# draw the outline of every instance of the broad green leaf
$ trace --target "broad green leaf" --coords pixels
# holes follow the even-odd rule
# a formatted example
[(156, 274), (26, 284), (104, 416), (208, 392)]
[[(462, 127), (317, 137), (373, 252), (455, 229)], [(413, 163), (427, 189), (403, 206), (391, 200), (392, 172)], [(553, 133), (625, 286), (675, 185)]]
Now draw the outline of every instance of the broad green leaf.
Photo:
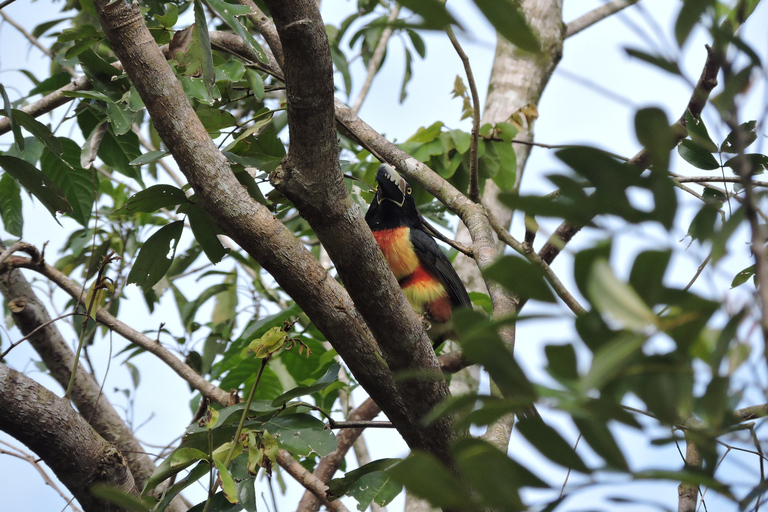
[(240, 503), (232, 504), (227, 500), (223, 491), (218, 491), (209, 502), (205, 500), (190, 508), (188, 512), (240, 512), (243, 508)]
[(688, 139), (684, 139), (678, 147), (678, 152), (681, 157), (693, 166), (699, 169), (706, 170), (715, 170), (720, 168), (719, 162), (717, 160), (710, 152), (692, 140)]
[(72, 79), (71, 75), (65, 71), (53, 74), (53, 75), (37, 84), (37, 85), (28, 92), (28, 97), (40, 94), (44, 96), (70, 83)]
[(33, 29), (32, 34), (34, 37), (39, 38), (46, 33), (50, 29), (56, 25), (64, 21), (70, 20), (70, 17), (66, 17), (64, 18), (60, 18), (39, 24)]
[(223, 462), (216, 460), (214, 462), (218, 471), (222, 489), (228, 501), (232, 503), (238, 503), (237, 490), (233, 479)]
[(184, 226), (183, 221), (176, 221), (161, 228), (146, 240), (140, 251), (127, 278), (127, 284), (136, 283), (145, 291), (150, 289), (165, 275), (173, 260)]
[(693, 141), (698, 145), (711, 153), (715, 153), (718, 152), (718, 147), (712, 140), (702, 119), (694, 117), (690, 111), (691, 110), (686, 110), (685, 119), (686, 117), (686, 127), (688, 134)]
[(599, 418), (585, 417), (574, 415), (573, 420), (581, 433), (585, 441), (591, 446), (593, 450), (607, 462), (609, 466), (622, 471), (628, 471), (629, 467), (613, 435), (605, 422), (600, 420)]
[(461, 130), (455, 129), (449, 132), (454, 142), (456, 148), (459, 153), (463, 154), (467, 152), (470, 148), (471, 144), (471, 135)]
[(644, 61), (672, 74), (681, 75), (681, 72), (677, 63), (666, 59), (666, 58), (656, 55), (649, 54), (640, 50), (628, 48), (624, 49), (629, 55), (638, 59)]
[(438, 0), (406, 0), (399, 3), (422, 17), (424, 28), (439, 29), (447, 25), (455, 22), (454, 18), (450, 15), (446, 9), (445, 3)]
[(233, 126), (237, 123), (235, 117), (228, 111), (203, 105), (201, 105), (196, 109), (196, 113), (208, 132), (211, 133), (217, 133), (223, 128)]
[(98, 151), (98, 155), (104, 163), (114, 168), (124, 175), (134, 179), (143, 185), (143, 181), (139, 169), (131, 165), (132, 161), (141, 156), (141, 152), (137, 135), (131, 131), (118, 136), (114, 134), (111, 128), (105, 132), (105, 133)]
[(307, 386), (299, 386), (284, 393), (273, 400), (272, 405), (276, 407), (282, 406), (291, 400), (298, 397), (315, 393), (324, 389), (334, 382), (338, 380), (338, 376), (340, 368), (339, 364), (335, 361), (328, 369), (323, 376), (313, 383)]
[(228, 3), (223, 0), (206, 0), (206, 2), (212, 9), (218, 13), (221, 17), (233, 30), (239, 36), (253, 49), (261, 62), (267, 64), (269, 63), (263, 50), (250, 33), (237, 18), (237, 16), (242, 16), (250, 13), (250, 8), (237, 4)]
[(409, 37), (414, 48), (420, 57), (423, 59), (426, 57), (426, 45), (422, 37), (415, 31), (406, 27), (406, 32)]
[(660, 299), (659, 295), (664, 290), (663, 279), (672, 254), (671, 250), (655, 251), (649, 250), (641, 253), (635, 258), (630, 275), (629, 283), (643, 301), (651, 306), (659, 303)]
[(721, 145), (721, 151), (727, 153), (737, 153), (736, 140), (737, 135), (741, 137), (742, 149), (743, 150), (750, 146), (757, 138), (756, 127), (756, 121), (753, 120), (743, 123), (729, 134)]
[(5, 231), (14, 237), (21, 238), (23, 235), (23, 220), (21, 192), (21, 188), (17, 181), (12, 178), (10, 174), (4, 173), (0, 178), (0, 220), (2, 220)]
[(645, 108), (637, 111), (635, 118), (635, 125), (636, 135), (639, 141), (645, 148), (650, 157), (652, 164), (658, 168), (667, 169), (669, 164), (669, 158), (670, 152), (675, 146), (677, 139), (668, 119), (664, 111), (658, 108)]
[(140, 157), (136, 158), (130, 162), (130, 165), (135, 166), (141, 166), (156, 162), (164, 157), (170, 153), (164, 150), (156, 150), (158, 151), (153, 151), (142, 154)]
[(383, 507), (402, 490), (402, 485), (392, 482), (390, 476), (383, 471), (389, 468), (401, 459), (381, 459), (369, 463), (347, 473), (341, 478), (337, 478), (329, 481), (327, 495), (333, 500), (348, 495), (354, 497), (358, 502), (358, 507), (361, 511), (367, 509), (371, 502), (375, 502)]
[(0, 166), (43, 204), (55, 219), (57, 211), (70, 214), (74, 211), (72, 205), (68, 202), (64, 193), (53, 181), (40, 170), (22, 159), (11, 156), (0, 155)]
[(458, 439), (452, 446), (451, 451), (460, 474), (467, 480), (474, 490), (481, 503), (487, 507), (497, 507), (501, 510), (526, 510), (521, 500), (519, 493), (521, 487), (549, 488), (547, 484), (528, 470), (486, 441), (472, 438)]
[(330, 429), (326, 429), (326, 425), (321, 421), (307, 414), (291, 414), (289, 415), (279, 416), (269, 421), (264, 423), (264, 427), (277, 439), (281, 447), (296, 455), (305, 456), (315, 453), (322, 458), (337, 449), (336, 437)]
[(14, 140), (19, 149), (23, 152), (25, 147), (24, 142), (24, 138), (20, 126), (16, 121), (12, 104), (2, 83), (0, 83), (0, 96), (2, 96), (3, 100), (5, 114), (9, 119), (12, 132), (14, 136)]
[(731, 169), (737, 173), (741, 173), (742, 159), (743, 157), (747, 171), (751, 174), (762, 174), (768, 167), (768, 155), (753, 153), (749, 153), (742, 156), (737, 155), (737, 156), (731, 158), (722, 165)]
[(508, 0), (473, 0), (498, 33), (520, 49), (537, 54), (541, 51), (541, 44), (535, 31), (528, 23), (518, 1)]
[(641, 334), (627, 334), (618, 337), (599, 347), (594, 355), (591, 368), (579, 383), (582, 393), (586, 395), (591, 389), (600, 389), (623, 370), (640, 352), (647, 338)]
[(591, 301), (601, 313), (605, 314), (628, 329), (641, 330), (651, 325), (655, 325), (657, 320), (656, 316), (629, 285), (621, 281), (616, 277), (607, 261), (600, 259), (593, 264), (591, 276), (587, 285), (587, 293)]
[(229, 276), (225, 279), (225, 283), (232, 285), (227, 289), (217, 294), (214, 299), (214, 307), (212, 312), (211, 321), (214, 325), (218, 325), (229, 322), (235, 318), (237, 312), (238, 298), (236, 285), (237, 279), (237, 272), (231, 272)]
[(38, 121), (30, 115), (20, 110), (14, 109), (13, 113), (15, 121), (46, 146), (49, 150), (59, 156), (62, 152), (62, 147), (60, 142), (48, 127)]
[(210, 38), (202, 2), (201, 0), (194, 0), (194, 9), (195, 27), (194, 29), (200, 45), (202, 78), (205, 86), (211, 94), (216, 78), (216, 74), (214, 70), (214, 64), (212, 55)]
[(126, 108), (124, 104), (110, 102), (106, 104), (106, 111), (112, 129), (117, 136), (123, 135), (131, 130), (133, 122), (133, 117), (131, 112)]
[(98, 185), (93, 182), (96, 178), (95, 171), (83, 169), (80, 165), (80, 147), (70, 139), (60, 137), (57, 141), (61, 150), (60, 155), (55, 154), (47, 146), (40, 158), (41, 170), (61, 188), (72, 207), (71, 216), (86, 228), (91, 217), (94, 199)]
[(254, 98), (261, 101), (264, 97), (265, 92), (265, 88), (264, 81), (261, 75), (253, 69), (247, 68), (245, 76), (250, 88), (254, 94)]
[(545, 280), (542, 270), (522, 258), (514, 256), (503, 256), (483, 271), (484, 276), (497, 282), (520, 297), (549, 302), (555, 302), (555, 297)]
[(163, 208), (171, 208), (178, 205), (186, 203), (188, 200), (183, 191), (175, 186), (162, 184), (164, 185), (155, 185), (148, 188), (137, 193), (133, 196), (119, 209), (114, 212), (118, 215), (123, 214), (130, 214), (142, 212), (151, 213), (155, 212)]
[(675, 36), (679, 46), (682, 47), (685, 43), (692, 30), (700, 20), (707, 8), (714, 5), (714, 0), (685, 0), (676, 20), (675, 27)]
[(186, 214), (190, 223), (191, 228), (196, 240), (200, 244), (209, 260), (214, 264), (219, 263), (229, 251), (222, 244), (217, 235), (223, 232), (207, 211), (197, 203), (192, 201), (183, 203), (178, 209), (178, 212)]
[(756, 265), (751, 265), (738, 273), (732, 280), (731, 287), (734, 288), (741, 285), (745, 283), (755, 275)]
[(496, 142), (494, 144), (499, 160), (499, 172), (492, 178), (500, 190), (507, 192), (514, 189), (516, 178), (516, 165), (517, 167), (516, 155), (511, 145), (503, 142)]
[(146, 503), (139, 498), (118, 487), (102, 482), (98, 482), (90, 486), (89, 492), (95, 496), (103, 500), (118, 506), (122, 510), (129, 510), (135, 512), (150, 512), (150, 505)]
[(534, 448), (551, 461), (570, 469), (586, 473), (590, 472), (589, 468), (587, 467), (571, 445), (561, 437), (558, 432), (539, 418), (533, 417), (528, 418), (521, 418), (515, 426), (518, 430)]
[(548, 361), (547, 372), (560, 382), (567, 381), (575, 381), (578, 377), (576, 352), (572, 344), (556, 345), (545, 345), (545, 353)]
[(427, 500), (433, 505), (444, 509), (459, 510), (476, 510), (477, 506), (471, 496), (471, 491), (463, 481), (454, 475), (432, 456), (424, 453), (414, 452), (401, 462), (391, 467), (387, 471), (394, 479), (402, 484), (413, 494)]

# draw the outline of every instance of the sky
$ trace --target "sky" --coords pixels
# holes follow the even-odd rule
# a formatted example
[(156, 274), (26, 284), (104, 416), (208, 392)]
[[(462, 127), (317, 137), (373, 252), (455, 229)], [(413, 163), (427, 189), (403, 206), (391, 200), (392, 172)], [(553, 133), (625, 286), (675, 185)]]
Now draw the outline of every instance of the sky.
[[(690, 85), (627, 56), (624, 47), (671, 49), (673, 18), (681, 3), (668, 0), (641, 0), (638, 6), (614, 16), (567, 40), (561, 61), (542, 98), (535, 127), (537, 141), (552, 144), (588, 143), (630, 157), (641, 148), (634, 135), (634, 112), (638, 107), (659, 106), (673, 119), (679, 116), (690, 95)], [(397, 103), (404, 66), (400, 40), (395, 40), (359, 116), (390, 139), (404, 140), (418, 129), (440, 119), (448, 126), (469, 129), (468, 121), (460, 121), (461, 102), (450, 97), (456, 75), (463, 75), (461, 63), (445, 37), (436, 33), (425, 33), (427, 59), (416, 59), (408, 97), (402, 105)], [(189, 421), (188, 387), (169, 370), (146, 355), (141, 357), (142, 381), (133, 393), (134, 405), (119, 390), (129, 387), (128, 370), (114, 363), (106, 378), (105, 392), (135, 418), (139, 439), (159, 445), (174, 441)], [(36, 471), (29, 464), (0, 453), (0, 492), (7, 510), (62, 510), (65, 502), (48, 487), (42, 486)], [(39, 77), (47, 76), (47, 59), (7, 23), (0, 24), (0, 78), (13, 100), (30, 87), (28, 79), (16, 70), (29, 69)], [(469, 2), (450, 2), (449, 6), (469, 31), (458, 35), (471, 60), (483, 103), (495, 47), (495, 32)], [(568, 340), (567, 309), (561, 308), (564, 321), (551, 320), (545, 330), (540, 323), (522, 323), (518, 330), (517, 354), (522, 366), (535, 377), (545, 382), (543, 350), (545, 342)], [(597, 489), (575, 497), (559, 510), (575, 510), (587, 504), (604, 503), (605, 495), (626, 492), (675, 508), (677, 484), (657, 482)], [(38, 246), (49, 241), (49, 254), (54, 254), (74, 224), (65, 220), (61, 229), (41, 206), (27, 205), (25, 240)], [(531, 193), (552, 190), (545, 174), (563, 169), (550, 151), (535, 147), (527, 164), (523, 192)], [(45, 20), (60, 17), (57, 5), (44, 0), (19, 0), (2, 10), (29, 30)], [(617, 263), (630, 261), (641, 248), (656, 244), (670, 245), (669, 238), (644, 227), (616, 235), (616, 243), (623, 247)], [(688, 80), (695, 82), (705, 58), (705, 34), (695, 33), (679, 58)], [(768, 52), (768, 8), (764, 2), (747, 25), (745, 36), (765, 60)], [(380, 432), (368, 437), (372, 458), (407, 455), (407, 447), (395, 432)], [(32, 365), (33, 353), (25, 344), (12, 351), (10, 362), (61, 395), (60, 388)], [(536, 457), (517, 436), (512, 442), (515, 458), (550, 475), (556, 485), (562, 482), (562, 472)], [(693, 245), (676, 262), (671, 278), (685, 284), (706, 253)], [(322, 13), (327, 23), (337, 23), (356, 7), (355, 1), (331, 0), (322, 3)], [(628, 453), (634, 468), (650, 467), (661, 457), (675, 457), (669, 450), (641, 449)], [(147, 329), (175, 315), (173, 304), (167, 303), (151, 318), (139, 297), (135, 318), (145, 319)], [(565, 0), (564, 21), (569, 21), (603, 3), (595, 0)], [(765, 110), (765, 81), (749, 95), (745, 110), (759, 118)], [(103, 343), (91, 352), (103, 378), (111, 347)], [(730, 472), (754, 472), (755, 465), (748, 466), (736, 459), (727, 459), (724, 467)], [(572, 265), (572, 248), (556, 261), (554, 270), (565, 275)], [(627, 446), (640, 446), (646, 442), (631, 431), (620, 431), (620, 440)], [(721, 274), (704, 276), (717, 285), (712, 293), (725, 295)], [(362, 65), (353, 66), (355, 91), (363, 81)], [(297, 489), (278, 508), (283, 512), (295, 506)], [(0, 333), (3, 346), (20, 335), (12, 329)], [(562, 415), (545, 416), (557, 426), (568, 426)], [(646, 504), (620, 510), (656, 510)], [(7, 135), (0, 137), (0, 150), (11, 140)], [(115, 338), (112, 351), (118, 351), (124, 342)], [(389, 510), (402, 510), (401, 497)], [(578, 243), (587, 244), (591, 235), (587, 232)], [(696, 212), (690, 209), (681, 213), (690, 217)], [(675, 238), (685, 244), (683, 231)], [(581, 447), (586, 457), (592, 457), (588, 449)], [(713, 138), (721, 140), (724, 134), (714, 133)], [(129, 291), (129, 298), (139, 294)]]

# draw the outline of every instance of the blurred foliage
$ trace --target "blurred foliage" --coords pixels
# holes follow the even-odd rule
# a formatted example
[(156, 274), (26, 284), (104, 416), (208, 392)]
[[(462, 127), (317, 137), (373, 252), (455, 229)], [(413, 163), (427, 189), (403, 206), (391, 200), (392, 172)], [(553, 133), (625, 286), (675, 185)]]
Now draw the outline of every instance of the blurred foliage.
[[(491, 180), (502, 190), (501, 202), (531, 218), (552, 218), (594, 231), (596, 241), (575, 251), (570, 272), (588, 311), (573, 320), (573, 338), (544, 346), (549, 384), (531, 382), (497, 334), (506, 320), (491, 319), (479, 311), (461, 311), (455, 316), (460, 345), (469, 361), (483, 366), (499, 389), (498, 396), (477, 393), (450, 397), (428, 420), (451, 416), (457, 429), (487, 426), (506, 414), (524, 412), (537, 402), (569, 419), (597, 458), (585, 458), (568, 433), (534, 415), (523, 415), (516, 428), (532, 449), (558, 467), (587, 475), (600, 484), (599, 474), (620, 474), (635, 480), (660, 479), (706, 486), (733, 501), (736, 485), (715, 473), (724, 449), (716, 444), (741, 421), (732, 412), (742, 404), (743, 385), (735, 381), (755, 349), (743, 332), (761, 321), (761, 312), (752, 303), (736, 309), (666, 280), (677, 251), (657, 247), (636, 254), (624, 271), (617, 267), (612, 233), (645, 225), (673, 235), (681, 228), (681, 177), (670, 173), (674, 147), (682, 160), (703, 172), (741, 180), (730, 189), (715, 176), (704, 189), (687, 231), (689, 241), (707, 249), (715, 266), (742, 236), (749, 213), (742, 186), (767, 168), (768, 157), (753, 146), (765, 130), (761, 121), (734, 122), (739, 97), (766, 69), (738, 31), (760, 1), (685, 0), (673, 30), (680, 48), (697, 26), (708, 29), (713, 48), (727, 57), (723, 85), (712, 102), (719, 116), (716, 131), (688, 111), (685, 138), (676, 146), (676, 129), (661, 109), (647, 107), (636, 112), (636, 133), (653, 165), (641, 171), (620, 157), (595, 148), (569, 147), (556, 151), (564, 170), (548, 175), (553, 194), (525, 194), (515, 189), (517, 163), (512, 140), (538, 116), (535, 106), (525, 106), (503, 122), (481, 126), (477, 149), (481, 189)], [(218, 471), (222, 490), (191, 510), (256, 510), (254, 478), (261, 471), (272, 474), (278, 449), (286, 449), (309, 470), (337, 445), (324, 420), (338, 411), (338, 397), (358, 386), (316, 327), (250, 256), (228, 242), (187, 185), (180, 181), (134, 87), (119, 68), (88, 1), (65, 3), (66, 17), (36, 26), (34, 36), (54, 38), (51, 75), (41, 80), (29, 74), (33, 87), (13, 103), (2, 86), (3, 115), (10, 119), (14, 144), (0, 155), (0, 220), (6, 233), (17, 240), (34, 227), (22, 212), (26, 191), (52, 214), (69, 217), (81, 227), (72, 230), (55, 263), (57, 269), (85, 284), (94, 277), (104, 257), (113, 251), (121, 259), (109, 269), (114, 289), (103, 306), (119, 316), (127, 285), (137, 284), (151, 313), (165, 296), (175, 304), (180, 328), (153, 331), (159, 342), (174, 348), (194, 370), (225, 389), (251, 394), (252, 401), (222, 408), (193, 401), (191, 408), (201, 413), (146, 485), (147, 490), (170, 478), (173, 483), (160, 501), (128, 499), (109, 488), (99, 495), (138, 509), (161, 510), (183, 489)], [(162, 2), (142, 0), (143, 16), (158, 44), (171, 44), (170, 63), (207, 131), (219, 144), (241, 183), (319, 258), (320, 242), (290, 203), (267, 184), (286, 152), (283, 83), (257, 66), (211, 46), (209, 28), (237, 33), (264, 61), (264, 52), (243, 16), (249, 9), (219, 0)], [(363, 510), (372, 503), (386, 505), (405, 487), (437, 506), (458, 510), (526, 510), (525, 488), (548, 489), (545, 511), (562, 503), (551, 477), (480, 439), (467, 437), (453, 443), (453, 471), (427, 453), (375, 461), (330, 482), (329, 497), (352, 496)], [(347, 97), (353, 89), (351, 66), (356, 55), (368, 66), (394, 5), (388, 1), (358, 0), (357, 10), (337, 26), (327, 26), (335, 66)], [(437, 120), (398, 145), (463, 192), (469, 187), (471, 134)], [(657, 445), (695, 440), (703, 465), (670, 472), (667, 464), (641, 471), (633, 467), (615, 431), (618, 424), (642, 433), (647, 429), (639, 414), (671, 429), (667, 436), (649, 439)], [(391, 25), (406, 56), (400, 100), (406, 98), (408, 82), (416, 71), (414, 56), (428, 56), (422, 32), (461, 22), (442, 1), (401, 1), (406, 10)], [(483, 274), (523, 299), (556, 303), (552, 280), (526, 254), (499, 257)], [(81, 69), (93, 88), (64, 94), (75, 102), (67, 122), (53, 128), (19, 110), (22, 106), (69, 83), (65, 66)], [(497, 30), (524, 51), (539, 52), (540, 42), (513, 0), (474, 1)], [(365, 208), (379, 161), (352, 140), (341, 136), (342, 165), (351, 196)], [(414, 183), (415, 201), (428, 220), (450, 226), (447, 208)], [(629, 48), (628, 54), (675, 75), (682, 74), (674, 58)], [(130, 345), (119, 354), (138, 387), (142, 368), (134, 359), (144, 350)], [(766, 490), (760, 481), (741, 484), (742, 510), (751, 506)], [(472, 115), (466, 84), (457, 76), (452, 93), (463, 104), (463, 119)], [(756, 276), (754, 263), (741, 270), (725, 269), (736, 288)], [(473, 300), (488, 311), (489, 297), (473, 293)], [(718, 145), (709, 133), (728, 133)], [(63, 138), (61, 125), (78, 132)]]

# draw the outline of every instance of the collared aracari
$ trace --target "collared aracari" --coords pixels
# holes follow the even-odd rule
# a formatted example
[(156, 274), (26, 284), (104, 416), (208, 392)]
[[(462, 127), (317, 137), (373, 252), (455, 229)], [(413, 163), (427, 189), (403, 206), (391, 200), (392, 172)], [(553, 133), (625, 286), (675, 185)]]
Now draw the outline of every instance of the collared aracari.
[(452, 329), (450, 322), (454, 308), (472, 306), (465, 287), (448, 259), (432, 237), (426, 231), (413, 199), (411, 185), (388, 164), (382, 164), (376, 172), (376, 193), (365, 218), (379, 246), (410, 304), (426, 323), (428, 333), (435, 349), (449, 336)]

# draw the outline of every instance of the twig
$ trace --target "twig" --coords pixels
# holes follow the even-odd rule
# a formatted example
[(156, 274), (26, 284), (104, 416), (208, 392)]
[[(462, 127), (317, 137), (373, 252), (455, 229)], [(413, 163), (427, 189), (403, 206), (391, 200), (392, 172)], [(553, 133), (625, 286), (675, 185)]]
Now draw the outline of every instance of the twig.
[[(183, 379), (204, 396), (225, 406), (232, 405), (232, 397), (226, 392), (206, 380), (168, 350), (161, 344), (134, 329), (116, 318), (103, 309), (99, 309), (96, 313), (96, 320), (116, 332), (129, 341), (153, 354), (165, 363)], [(17, 257), (9, 262), (15, 267), (26, 268), (37, 272), (46, 277), (68, 294), (75, 299), (83, 293), (83, 288), (61, 272), (44, 262), (37, 263), (31, 260)]]
[[(0, 11), (0, 16), (22, 34), (28, 41), (39, 49), (52, 60), (55, 60), (55, 57), (51, 51), (40, 42), (37, 38), (30, 33), (22, 26), (4, 12)], [(77, 72), (72, 68), (70, 66), (62, 65), (62, 68), (74, 78), (78, 77)], [(0, 9), (1, 9), (14, 0), (9, 0), (0, 5)]]
[(566, 27), (565, 38), (571, 37), (592, 25), (638, 2), (638, 0), (615, 0), (596, 8), (584, 15), (568, 23)]
[(480, 121), (480, 102), (476, 84), (469, 59), (455, 35), (450, 25), (445, 28), (446, 33), (454, 48), (461, 60), (464, 67), (472, 98), (473, 123), (471, 136), (470, 157), (470, 180), (468, 192), (468, 197), (475, 202), (479, 202), (478, 153), (478, 144)]
[[(72, 313), (67, 313), (47, 321), (37, 327), (26, 335), (15, 342), (13, 342), (9, 348), (0, 354), (0, 360), (3, 360), (9, 353), (12, 350), (17, 346), (28, 339), (40, 330), (57, 321), (72, 316), (82, 315), (84, 313), (74, 312), (70, 312)], [(9, 304), (9, 308), (13, 313), (13, 302)]]
[(392, 24), (397, 18), (399, 14), (401, 6), (396, 2), (388, 18), (387, 23), (382, 32), (381, 36), (372, 56), (367, 69), (367, 75), (365, 81), (352, 106), (352, 112), (357, 115), (368, 94), (374, 78), (380, 66), (387, 48), (388, 42), (393, 32)]
[(276, 460), (280, 466), (298, 482), (302, 485), (321, 501), (330, 510), (337, 512), (349, 512), (340, 500), (329, 501), (326, 495), (327, 486), (324, 482), (308, 471), (297, 461), (293, 457), (290, 453), (283, 449), (278, 452)]
[[(720, 183), (726, 182), (727, 183), (741, 183), (741, 177), (721, 177), (695, 176), (691, 177), (681, 176), (675, 176), (674, 180), (680, 183), (707, 183), (711, 182)], [(768, 187), (768, 182), (762, 181), (754, 181), (751, 183), (755, 186), (764, 187)]]
[[(571, 295), (548, 264), (539, 255), (532, 251), (527, 249), (522, 243), (518, 241), (506, 230), (501, 226), (493, 214), (488, 209), (488, 218), (491, 226), (498, 236), (501, 241), (508, 245), (535, 265), (541, 269), (545, 277), (556, 293), (571, 311), (578, 316), (586, 312), (575, 297)], [(521, 300), (518, 308), (521, 308), (525, 301)]]

